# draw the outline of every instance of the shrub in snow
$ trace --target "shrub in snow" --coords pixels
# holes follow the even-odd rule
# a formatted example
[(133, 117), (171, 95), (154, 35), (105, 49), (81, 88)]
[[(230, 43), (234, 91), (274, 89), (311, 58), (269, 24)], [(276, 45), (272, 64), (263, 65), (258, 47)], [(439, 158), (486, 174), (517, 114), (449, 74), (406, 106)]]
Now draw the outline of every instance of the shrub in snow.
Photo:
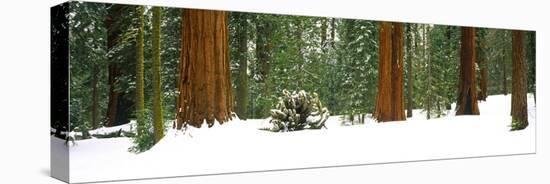
[(138, 122), (137, 123), (138, 128), (135, 130), (137, 130), (136, 134), (133, 138), (133, 141), (134, 145), (128, 149), (130, 152), (139, 153), (149, 150), (154, 144), (154, 135), (153, 128), (152, 124), (153, 120), (150, 110), (145, 110), (144, 115), (144, 120), (142, 123)]
[(303, 90), (297, 92), (295, 91), (291, 93), (286, 90), (283, 90), (283, 96), (280, 97), (275, 109), (271, 109), (271, 118), (270, 122), (274, 127), (270, 130), (278, 132), (281, 131), (285, 132), (288, 131), (302, 130), (307, 128), (312, 129), (319, 129), (323, 127), (326, 128), (325, 123), (329, 116), (330, 115), (328, 109), (323, 106), (316, 93), (309, 94)]

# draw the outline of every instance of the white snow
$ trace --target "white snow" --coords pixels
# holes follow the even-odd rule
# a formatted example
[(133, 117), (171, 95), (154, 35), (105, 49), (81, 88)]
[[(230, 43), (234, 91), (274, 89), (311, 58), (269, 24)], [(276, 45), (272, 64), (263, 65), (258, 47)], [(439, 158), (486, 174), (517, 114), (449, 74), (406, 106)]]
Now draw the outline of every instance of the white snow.
[(535, 107), (532, 95), (529, 95), (528, 108), (530, 125), (523, 131), (509, 131), (511, 122), (510, 111), (510, 95), (497, 95), (488, 97), (486, 102), (479, 102), (480, 116), (457, 116), (451, 115), (436, 119), (427, 120), (420, 110), (415, 110), (413, 117), (406, 121), (382, 123), (377, 123), (372, 119), (366, 118), (366, 124), (343, 126), (339, 116), (331, 116), (326, 123), (328, 129), (310, 130), (280, 133), (258, 130), (260, 128), (269, 126), (268, 119), (243, 121), (237, 119), (222, 125), (217, 124), (212, 128), (190, 128), (184, 135), (181, 131), (169, 130), (161, 141), (150, 150), (140, 154), (131, 153), (126, 150), (132, 146), (132, 140), (128, 138), (90, 139), (77, 141), (76, 146), (70, 147), (70, 182), (82, 182), (177, 176), (297, 168), (379, 163), (405, 161), (467, 157), (527, 153), (535, 153)]
[(136, 122), (137, 121), (133, 120), (128, 123), (122, 125), (110, 127), (102, 127), (94, 130), (90, 130), (89, 133), (92, 135), (105, 135), (120, 131), (131, 132), (133, 132), (136, 126)]

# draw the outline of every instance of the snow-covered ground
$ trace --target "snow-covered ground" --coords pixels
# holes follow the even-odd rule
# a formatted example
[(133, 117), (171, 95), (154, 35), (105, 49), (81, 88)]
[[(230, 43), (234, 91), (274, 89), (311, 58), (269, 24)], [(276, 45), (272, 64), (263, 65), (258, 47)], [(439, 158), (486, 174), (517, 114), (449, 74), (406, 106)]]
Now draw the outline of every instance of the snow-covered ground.
[(280, 133), (258, 130), (269, 125), (267, 120), (250, 120), (246, 121), (236, 120), (220, 125), (216, 124), (213, 128), (190, 129), (186, 134), (171, 129), (162, 140), (150, 150), (140, 154), (128, 153), (128, 148), (132, 146), (132, 140), (128, 138), (89, 139), (77, 141), (75, 146), (70, 147), (70, 182), (82, 182), (195, 175), (221, 173), (315, 167), (437, 159), (527, 153), (535, 153), (535, 107), (532, 95), (528, 98), (529, 125), (525, 130), (511, 132), (509, 126), (511, 122), (510, 109), (510, 96), (497, 95), (488, 97), (486, 102), (479, 103), (480, 116), (458, 116), (450, 115), (442, 118), (427, 120), (420, 110), (415, 110), (413, 117), (406, 121), (382, 123), (377, 123), (371, 119), (367, 119), (365, 124), (343, 127), (339, 116), (331, 116), (327, 122), (328, 129), (310, 130)]

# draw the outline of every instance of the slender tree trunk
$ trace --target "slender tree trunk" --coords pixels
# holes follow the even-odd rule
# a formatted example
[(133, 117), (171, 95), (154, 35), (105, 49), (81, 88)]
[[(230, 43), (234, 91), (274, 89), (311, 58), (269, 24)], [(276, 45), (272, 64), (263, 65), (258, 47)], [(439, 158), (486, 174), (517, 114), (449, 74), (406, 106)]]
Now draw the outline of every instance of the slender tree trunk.
[[(504, 47), (502, 49), (502, 67), (503, 65), (502, 74), (502, 92), (505, 96), (506, 95), (508, 94), (507, 83), (507, 75), (506, 58), (506, 48), (504, 44)], [(503, 39), (505, 39), (506, 34), (504, 34)]]
[(187, 9), (183, 11), (182, 20), (183, 26), (182, 35), (182, 56), (180, 64), (180, 95), (176, 118), (176, 128), (180, 129), (187, 124), (196, 127), (200, 127), (205, 119), (209, 127), (214, 125), (215, 120), (221, 124), (231, 119), (231, 114), (233, 111), (233, 100), (230, 79), (227, 20), (227, 12), (221, 11), (205, 10)]
[(480, 85), (479, 83), (480, 90), (478, 96), (478, 100), (481, 100), (486, 101), (487, 93), (487, 88), (488, 72), (486, 62), (485, 64), (486, 59), (485, 52), (485, 38), (481, 36), (478, 40), (477, 57), (477, 62), (480, 69)]
[(456, 115), (479, 115), (479, 111), (477, 101), (477, 97), (475, 70), (475, 58), (476, 54), (475, 45), (475, 28), (471, 27), (462, 27), (461, 30), (462, 33), (461, 38), (461, 53), (460, 57), (461, 61), (460, 65), (459, 88), (459, 93), (457, 103), (457, 110)]
[(93, 68), (92, 69), (92, 94), (91, 119), (92, 129), (97, 129), (99, 126), (99, 96), (98, 81), (99, 83), (98, 74), (98, 66), (94, 64)]
[[(268, 20), (258, 20), (256, 26), (257, 31), (256, 46), (256, 53), (257, 61), (259, 65), (259, 72), (261, 79), (259, 82), (263, 84), (262, 90), (261, 94), (265, 97), (269, 97), (271, 94), (270, 79), (269, 79), (271, 68), (272, 44), (272, 30), (273, 32), (272, 22)], [(265, 116), (269, 114), (269, 108), (264, 106), (260, 111), (260, 116)]]
[(237, 20), (238, 27), (236, 27), (237, 35), (237, 52), (238, 52), (236, 60), (237, 60), (239, 64), (236, 85), (236, 112), (239, 118), (245, 120), (247, 119), (249, 90), (248, 87), (248, 77), (247, 73), (248, 67), (248, 56), (247, 58), (248, 49), (247, 45), (248, 41), (248, 27), (247, 18), (245, 13), (238, 13)]
[(163, 105), (162, 107), (163, 102), (162, 90), (161, 69), (160, 46), (161, 46), (160, 41), (161, 37), (160, 36), (161, 30), (160, 26), (161, 22), (161, 7), (152, 7), (153, 14), (152, 23), (153, 28), (152, 37), (153, 63), (152, 67), (153, 81), (153, 122), (155, 144), (164, 136)]
[[(132, 103), (125, 99), (124, 92), (117, 91), (116, 86), (118, 82), (118, 78), (123, 75), (121, 68), (117, 62), (112, 56), (108, 56), (109, 63), (108, 68), (108, 77), (109, 95), (108, 93), (109, 101), (107, 107), (107, 120), (105, 124), (108, 127), (118, 125), (128, 121), (128, 115), (123, 113), (128, 113), (128, 108)], [(107, 9), (108, 13), (105, 23), (107, 27), (107, 46), (108, 50), (112, 50), (115, 46), (117, 44), (117, 40), (120, 36), (122, 30), (118, 29), (116, 25), (120, 18), (126, 5), (112, 5)]]
[[(447, 50), (447, 55), (449, 58), (453, 58), (454, 49), (452, 47), (452, 31), (453, 27), (451, 26), (447, 26), (446, 33), (447, 42), (447, 47), (446, 52)], [(452, 108), (452, 102), (451, 100), (447, 100), (445, 103), (445, 109), (447, 110), (451, 110)], [(453, 91), (453, 87), (457, 89), (456, 86), (449, 86), (445, 88), (450, 92), (452, 89)], [(446, 96), (449, 98), (447, 99), (452, 99), (453, 97), (454, 96), (449, 93)], [(450, 60), (449, 62), (451, 62)]]
[(381, 22), (380, 27), (379, 65), (378, 92), (374, 117), (380, 122), (405, 120), (405, 114), (403, 102), (403, 53), (402, 44), (403, 46), (403, 32), (402, 23)]
[[(105, 126), (113, 126), (115, 120), (117, 109), (118, 93), (114, 89), (115, 82), (117, 74), (117, 68), (116, 63), (112, 63), (112, 57), (108, 57), (109, 62), (108, 69), (108, 83), (107, 81), (108, 87), (108, 102)], [(107, 36), (107, 46), (109, 51), (114, 47), (117, 34), (114, 30), (114, 21), (117, 16), (120, 10), (116, 9), (116, 5), (112, 5), (112, 7), (107, 9), (107, 4), (106, 8), (108, 12), (105, 23), (107, 28), (108, 35)]]
[(528, 92), (532, 92), (533, 93), (535, 102), (536, 102), (536, 33), (533, 31), (527, 33), (527, 52), (526, 56), (528, 61), (527, 63), (528, 67), (527, 66), (528, 76)]
[(116, 79), (118, 75), (119, 71), (118, 67), (116, 63), (111, 63), (113, 64), (109, 64), (108, 80), (109, 90), (107, 114), (107, 119), (106, 126), (110, 127), (115, 125), (116, 117), (118, 109), (117, 110), (118, 104), (118, 99), (120, 95), (120, 93), (119, 92), (115, 90)]
[(432, 89), (432, 80), (431, 69), (432, 65), (431, 62), (431, 58), (429, 44), (429, 37), (428, 33), (429, 29), (426, 24), (425, 26), (424, 24), (424, 48), (425, 52), (423, 53), (427, 54), (424, 56), (427, 61), (427, 68), (428, 72), (427, 77), (426, 99), (427, 111), (426, 116), (427, 119), (431, 119), (431, 114), (432, 96), (432, 92), (431, 87)]
[(408, 32), (407, 34), (408, 40), (407, 49), (408, 47), (407, 56), (408, 61), (407, 70), (408, 77), (407, 86), (408, 90), (406, 91), (408, 92), (407, 97), (407, 117), (412, 117), (413, 115), (413, 111), (412, 113), (413, 107), (413, 81), (414, 83), (412, 66), (413, 64), (413, 56), (412, 54), (414, 50), (413, 51), (412, 44), (412, 28), (411, 24), (408, 24), (407, 27)]
[(137, 135), (143, 135), (146, 130), (145, 127), (145, 116), (144, 111), (145, 107), (144, 102), (144, 14), (144, 7), (140, 5), (137, 9), (138, 23), (138, 31), (136, 44), (137, 46), (136, 81), (136, 93), (135, 110), (137, 121)]
[(324, 53), (325, 49), (325, 47), (327, 38), (328, 24), (328, 18), (322, 18), (321, 21), (321, 30), (320, 28), (321, 35), (320, 33), (321, 39), (321, 47)]
[[(512, 97), (511, 112), (513, 122), (512, 130), (519, 130), (524, 129), (528, 126), (527, 107), (527, 93), (526, 66), (524, 60), (524, 38), (523, 31), (514, 30), (512, 33), (512, 45), (513, 49), (512, 56), (513, 63), (512, 72)], [(514, 123), (518, 124), (514, 126)]]
[(331, 39), (331, 47), (334, 48), (335, 48), (335, 35), (336, 25), (335, 18), (331, 18), (330, 22), (331, 30), (330, 34), (331, 36), (330, 35)]

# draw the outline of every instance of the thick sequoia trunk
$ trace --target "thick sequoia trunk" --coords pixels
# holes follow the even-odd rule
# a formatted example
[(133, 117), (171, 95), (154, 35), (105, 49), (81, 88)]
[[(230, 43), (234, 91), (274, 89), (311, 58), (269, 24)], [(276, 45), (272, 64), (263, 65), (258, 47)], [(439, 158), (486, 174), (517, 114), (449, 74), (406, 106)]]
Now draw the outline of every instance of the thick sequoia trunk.
[(404, 98), (403, 87), (404, 83), (403, 78), (404, 73), (403, 69), (404, 67), (403, 56), (403, 23), (393, 23), (392, 48), (392, 81), (391, 79), (392, 87), (392, 117), (396, 120), (405, 120), (406, 118), (404, 108)]
[(475, 45), (475, 29), (472, 27), (461, 27), (461, 46), (460, 65), (459, 88), (459, 92), (457, 102), (457, 108), (456, 115), (479, 115), (479, 108), (478, 110), (476, 83), (475, 58), (476, 54)]
[(526, 70), (526, 66), (524, 60), (524, 46), (523, 42), (524, 38), (523, 32), (515, 30), (512, 33), (512, 60), (513, 64), (512, 71), (512, 100), (511, 113), (513, 121), (513, 130), (520, 130), (525, 128), (528, 126), (527, 109), (527, 89)]
[(248, 98), (249, 94), (247, 69), (248, 69), (247, 45), (248, 41), (248, 27), (247, 18), (245, 13), (238, 13), (237, 28), (237, 52), (238, 52), (236, 60), (239, 62), (238, 73), (236, 83), (236, 112), (239, 118), (246, 120), (248, 111)]
[(213, 126), (216, 119), (221, 124), (231, 119), (231, 113), (233, 110), (233, 99), (231, 90), (228, 45), (227, 18), (227, 13), (223, 11), (219, 11), (187, 9), (182, 13), (182, 47), (181, 54), (179, 88), (180, 93), (176, 119), (176, 128), (180, 129), (185, 125), (189, 125), (200, 128), (205, 119), (209, 127)]
[(403, 102), (403, 55), (403, 51), (402, 47), (403, 43), (403, 32), (402, 23), (380, 22), (379, 64), (378, 91), (376, 106), (374, 116), (379, 122), (394, 121), (405, 120), (405, 114)]

